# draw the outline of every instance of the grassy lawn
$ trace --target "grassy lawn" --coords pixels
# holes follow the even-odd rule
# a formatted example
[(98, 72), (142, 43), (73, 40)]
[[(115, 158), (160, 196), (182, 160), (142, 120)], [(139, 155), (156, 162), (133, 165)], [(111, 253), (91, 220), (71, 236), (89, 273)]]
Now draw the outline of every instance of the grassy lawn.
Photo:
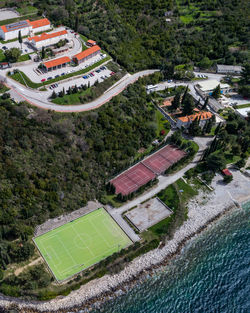
[(38, 9), (34, 7), (29, 5), (27, 6), (25, 6), (21, 8), (17, 8), (16, 11), (20, 12), (18, 13), (22, 15), (30, 14), (34, 13), (33, 14), (37, 13)]
[(90, 94), (91, 87), (87, 89), (78, 93), (68, 95), (62, 96), (64, 97), (59, 97), (55, 99), (52, 100), (53, 103), (61, 105), (70, 105), (77, 104), (81, 103), (80, 98), (82, 96)]
[(248, 104), (236, 105), (236, 107), (237, 109), (246, 108), (250, 107), (250, 103), (246, 103)]
[(225, 156), (227, 164), (235, 163), (240, 160), (241, 157), (233, 154), (231, 153), (225, 153)]
[[(85, 42), (88, 40), (87, 37), (83, 36), (85, 35), (79, 34), (82, 40)], [(82, 51), (84, 51), (85, 50), (89, 48), (82, 42), (81, 41), (82, 45)]]
[(180, 16), (181, 23), (182, 21), (184, 24), (188, 24), (193, 21), (193, 19), (192, 15), (184, 15)]
[(174, 212), (170, 216), (164, 219), (155, 225), (149, 228), (147, 236), (148, 237), (152, 236), (153, 239), (156, 236), (161, 237), (165, 235), (171, 235), (178, 226), (179, 228), (187, 218), (187, 211), (186, 204), (188, 200), (199, 193), (189, 185), (185, 183), (182, 179), (178, 179), (174, 184), (170, 185), (159, 193), (156, 195)]
[(165, 131), (165, 135), (167, 135), (167, 134), (170, 130), (170, 124), (159, 110), (156, 110), (156, 111), (155, 115), (156, 113), (157, 129), (157, 134), (158, 138), (160, 136), (160, 132), (163, 130)]
[(0, 86), (0, 92), (1, 94), (4, 93), (9, 90), (9, 88), (2, 84)]
[[(85, 69), (72, 73), (53, 79), (46, 81), (42, 83), (36, 83), (30, 80), (23, 72), (19, 71), (19, 72), (14, 74), (11, 76), (10, 77), (15, 80), (24, 85), (25, 85), (23, 79), (24, 78), (28, 87), (33, 88), (38, 88), (44, 85), (49, 85), (56, 82), (67, 79), (68, 78), (80, 75), (86, 73), (102, 64), (107, 61), (111, 59), (111, 57), (107, 57), (102, 60)], [(23, 78), (21, 76), (20, 73), (22, 74)]]
[(0, 62), (5, 62), (6, 60), (4, 53), (2, 49), (0, 49)]

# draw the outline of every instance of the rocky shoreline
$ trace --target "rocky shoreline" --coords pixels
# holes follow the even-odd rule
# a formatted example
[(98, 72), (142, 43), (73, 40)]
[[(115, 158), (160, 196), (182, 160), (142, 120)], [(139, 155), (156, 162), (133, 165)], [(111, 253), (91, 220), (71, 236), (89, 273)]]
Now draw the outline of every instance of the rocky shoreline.
[(250, 180), (245, 178), (240, 182), (233, 182), (227, 185), (223, 185), (218, 181), (213, 182), (215, 190), (208, 195), (201, 193), (194, 199), (189, 202), (188, 206), (189, 210), (188, 215), (188, 219), (176, 232), (171, 240), (167, 241), (163, 247), (155, 249), (135, 259), (123, 270), (119, 273), (112, 276), (106, 275), (98, 279), (91, 281), (77, 290), (71, 292), (67, 297), (58, 297), (52, 300), (44, 302), (29, 301), (0, 296), (0, 307), (7, 308), (13, 307), (20, 312), (26, 313), (31, 312), (86, 312), (94, 307), (96, 308), (104, 302), (112, 299), (117, 295), (124, 293), (141, 279), (145, 278), (152, 274), (155, 269), (165, 265), (173, 258), (179, 254), (186, 243), (203, 231), (222, 216), (235, 209), (240, 209), (240, 203), (250, 200)]

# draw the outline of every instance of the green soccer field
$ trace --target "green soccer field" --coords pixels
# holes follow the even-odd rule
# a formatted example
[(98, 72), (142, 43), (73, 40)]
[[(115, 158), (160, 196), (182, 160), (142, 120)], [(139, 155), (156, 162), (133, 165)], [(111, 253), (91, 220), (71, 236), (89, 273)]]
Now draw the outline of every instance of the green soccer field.
[(132, 242), (129, 238), (110, 216), (102, 207), (82, 217), (63, 225), (40, 236), (33, 239), (40, 252), (58, 281), (62, 281), (87, 268), (116, 252), (132, 244)]

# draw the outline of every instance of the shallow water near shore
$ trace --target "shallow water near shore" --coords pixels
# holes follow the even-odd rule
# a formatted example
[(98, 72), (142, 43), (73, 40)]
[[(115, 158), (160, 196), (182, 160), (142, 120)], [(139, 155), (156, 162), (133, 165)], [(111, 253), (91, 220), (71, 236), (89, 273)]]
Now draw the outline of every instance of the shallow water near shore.
[(100, 309), (96, 309), (90, 312), (97, 313), (101, 312), (108, 313), (202, 313), (206, 312), (237, 313), (250, 312), (250, 229), (249, 225), (250, 211), (250, 202), (243, 205), (243, 209), (235, 211), (222, 219), (188, 244), (179, 256), (167, 265), (156, 271), (154, 275), (131, 289), (129, 292), (101, 306)]

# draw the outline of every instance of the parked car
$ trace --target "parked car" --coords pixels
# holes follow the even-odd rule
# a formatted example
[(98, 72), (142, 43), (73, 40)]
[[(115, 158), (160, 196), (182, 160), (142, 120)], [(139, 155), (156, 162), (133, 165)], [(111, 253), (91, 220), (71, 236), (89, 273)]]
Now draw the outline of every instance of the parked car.
[(85, 75), (82, 77), (85, 79), (87, 79), (87, 76)]
[(66, 73), (62, 73), (61, 76), (64, 76), (65, 74)]
[(4, 50), (9, 49), (5, 46), (3, 46), (2, 49)]
[(56, 75), (55, 78), (61, 77), (60, 76), (60, 75)]
[(46, 78), (44, 78), (40, 81), (43, 82), (47, 81), (46, 80)]
[(53, 77), (48, 77), (47, 80), (51, 80), (52, 78)]

